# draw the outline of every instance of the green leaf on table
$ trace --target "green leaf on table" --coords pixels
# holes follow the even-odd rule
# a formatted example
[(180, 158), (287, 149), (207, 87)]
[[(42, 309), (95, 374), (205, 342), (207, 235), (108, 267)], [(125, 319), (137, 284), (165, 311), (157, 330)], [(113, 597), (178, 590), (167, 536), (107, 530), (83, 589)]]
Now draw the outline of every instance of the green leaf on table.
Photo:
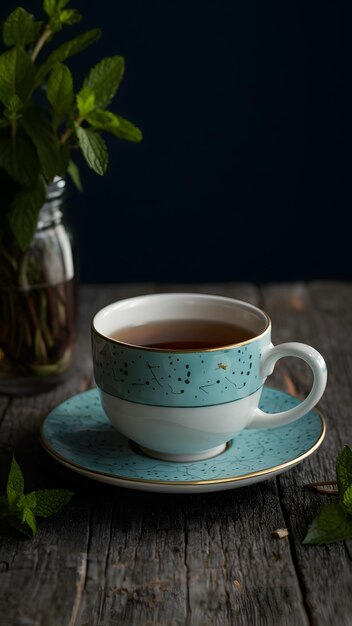
[(14, 456), (8, 478), (6, 496), (0, 494), (0, 520), (15, 528), (29, 537), (33, 537), (37, 531), (36, 516), (41, 517), (48, 517), (61, 510), (65, 505), (69, 503), (73, 495), (70, 491), (62, 489), (47, 489), (35, 491), (25, 494), (23, 493), (24, 487), (24, 481), (22, 472), (17, 463)]
[(85, 159), (90, 168), (100, 175), (104, 175), (106, 171), (108, 163), (108, 153), (106, 145), (101, 136), (95, 131), (78, 127), (76, 131), (82, 152)]
[(0, 101), (6, 104), (6, 101), (16, 93), (24, 103), (32, 91), (34, 83), (35, 69), (34, 65), (27, 54), (22, 48), (16, 47), (0, 55)]
[(7, 519), (7, 522), (18, 530), (31, 537), (35, 536), (36, 530), (36, 523), (35, 516), (32, 509), (27, 503), (33, 501), (33, 498), (26, 499), (28, 498), (23, 494), (18, 497), (15, 507), (10, 508), (10, 513)]
[(73, 494), (71, 491), (60, 489), (45, 489), (43, 490), (39, 490), (32, 492), (35, 496), (36, 500), (36, 505), (33, 509), (34, 515), (41, 517), (49, 517), (59, 511), (71, 501)]
[(24, 46), (34, 41), (37, 36), (38, 28), (33, 16), (21, 7), (17, 7), (7, 18), (4, 23), (3, 30), (3, 40), (5, 45), (10, 46)]
[(115, 136), (121, 139), (133, 142), (140, 142), (142, 139), (142, 134), (141, 130), (134, 125), (134, 124), (120, 116), (116, 116), (119, 122), (119, 126), (115, 128), (109, 128), (109, 132), (110, 132)]
[(55, 63), (64, 61), (69, 57), (82, 51), (91, 44), (99, 39), (101, 35), (101, 30), (97, 28), (88, 31), (64, 43), (51, 53), (47, 59), (38, 69), (35, 80), (35, 85), (40, 85)]
[(340, 502), (335, 502), (325, 506), (313, 521), (308, 530), (303, 542), (305, 544), (310, 544), (319, 545), (331, 543), (341, 540), (352, 538), (352, 517), (348, 515), (348, 514)]
[(77, 165), (71, 160), (70, 160), (68, 165), (67, 172), (69, 175), (72, 181), (78, 190), (78, 191), (82, 193), (83, 189), (81, 181), (79, 169)]
[(53, 110), (53, 119), (54, 129), (58, 126), (72, 107), (74, 97), (73, 88), (73, 81), (71, 73), (68, 67), (61, 63), (56, 63), (51, 70), (47, 85), (46, 93)]
[[(26, 497), (23, 492), (17, 495), (14, 510), (17, 516), (21, 518), (22, 512), (27, 505), (26, 501)], [(7, 485), (8, 489), (9, 485)]]
[(24, 490), (24, 480), (22, 472), (14, 456), (13, 456), (7, 483), (7, 496), (10, 507), (14, 501), (14, 494), (16, 495), (16, 499), (22, 495)]
[(35, 516), (31, 509), (27, 507), (25, 507), (22, 512), (22, 515), (20, 521), (23, 526), (24, 524), (24, 531), (26, 531), (26, 527), (30, 527), (29, 528), (31, 532), (31, 535), (28, 533), (29, 536), (34, 536), (36, 534), (37, 530), (36, 521)]
[(87, 117), (88, 114), (94, 110), (95, 106), (95, 95), (93, 91), (89, 88), (82, 88), (78, 94), (77, 93), (76, 100), (78, 109), (80, 117)]
[(17, 135), (14, 142), (10, 137), (0, 136), (0, 166), (17, 182), (26, 187), (31, 187), (38, 177), (39, 171), (39, 160), (33, 144), (26, 136)]
[(112, 100), (119, 86), (124, 74), (124, 58), (121, 56), (115, 56), (113, 57), (107, 57), (101, 60), (98, 64), (93, 67), (83, 84), (83, 88), (89, 88), (95, 93), (95, 101), (96, 107), (103, 108), (107, 107)]
[(48, 181), (51, 181), (57, 173), (59, 153), (59, 143), (57, 137), (45, 116), (42, 110), (35, 106), (26, 109), (22, 117), (22, 125), (35, 146), (37, 151), (41, 166), (43, 172)]
[[(350, 515), (352, 516), (352, 484), (350, 484), (350, 485), (345, 491), (343, 495), (342, 500), (343, 504)], [(352, 518), (351, 516), (351, 520), (352, 522)]]
[(338, 486), (341, 498), (344, 494), (344, 493), (352, 483), (352, 450), (349, 446), (345, 446), (341, 452), (338, 456), (336, 462), (336, 469)]
[(31, 493), (22, 496), (24, 500), (23, 501), (24, 506), (25, 508), (29, 508), (34, 511), (35, 508), (37, 504), (36, 492), (29, 492)]
[(10, 228), (21, 250), (25, 251), (31, 243), (37, 224), (39, 212), (46, 199), (46, 187), (42, 177), (38, 177), (36, 184), (32, 189), (22, 189), (15, 195), (10, 207), (8, 218)]

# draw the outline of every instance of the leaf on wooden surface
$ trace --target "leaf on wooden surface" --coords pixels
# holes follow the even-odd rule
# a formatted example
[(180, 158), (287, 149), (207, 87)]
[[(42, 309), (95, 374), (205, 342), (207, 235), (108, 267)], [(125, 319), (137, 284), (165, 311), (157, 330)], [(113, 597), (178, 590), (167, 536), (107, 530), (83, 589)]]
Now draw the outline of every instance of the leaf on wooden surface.
[(341, 497), (343, 497), (344, 493), (352, 483), (352, 449), (346, 445), (338, 456), (336, 462), (336, 466), (337, 480)]
[(341, 540), (352, 538), (352, 517), (348, 515), (348, 514), (340, 502), (335, 502), (325, 506), (313, 521), (309, 528), (307, 533), (303, 541), (304, 544), (310, 544), (319, 545), (331, 543)]

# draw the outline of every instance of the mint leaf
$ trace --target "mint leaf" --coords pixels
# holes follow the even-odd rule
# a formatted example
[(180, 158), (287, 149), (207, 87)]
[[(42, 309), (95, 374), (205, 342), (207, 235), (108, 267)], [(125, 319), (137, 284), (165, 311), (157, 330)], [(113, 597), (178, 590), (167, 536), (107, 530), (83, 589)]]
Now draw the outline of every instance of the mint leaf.
[(76, 9), (66, 9), (62, 11), (61, 10), (59, 18), (61, 23), (63, 24), (72, 25), (79, 22), (82, 18), (82, 17)]
[(76, 9), (66, 9), (61, 11), (57, 9), (51, 16), (50, 18), (48, 27), (51, 33), (55, 33), (61, 30), (63, 25), (72, 25), (80, 21), (82, 17)]
[(0, 55), (0, 101), (5, 102), (16, 93), (24, 103), (31, 92), (34, 83), (35, 71), (34, 65), (22, 48), (13, 48)]
[(10, 207), (10, 211), (8, 217), (9, 224), (12, 232), (21, 250), (25, 251), (31, 243), (37, 224), (39, 212), (46, 199), (46, 186), (40, 176), (35, 186), (31, 189), (22, 189), (15, 195)]
[(81, 183), (80, 174), (79, 170), (76, 164), (71, 160), (68, 165), (67, 172), (69, 175), (72, 181), (78, 190), (78, 191), (82, 193), (83, 192), (83, 188)]
[(97, 109), (86, 115), (87, 121), (95, 128), (109, 132), (115, 136), (122, 139), (134, 142), (139, 142), (142, 138), (142, 132), (129, 121), (109, 111)]
[(48, 181), (52, 180), (57, 172), (59, 145), (58, 140), (45, 116), (43, 111), (37, 107), (33, 106), (25, 110), (22, 119), (22, 124), (26, 132), (31, 139), (36, 148), (41, 166), (43, 172)]
[(10, 120), (14, 120), (19, 118), (20, 117), (19, 112), (23, 106), (23, 104), (19, 97), (15, 94), (9, 98), (6, 102), (6, 107), (4, 111), (4, 115)]
[(93, 91), (89, 88), (84, 88), (77, 94), (76, 98), (78, 110), (81, 117), (86, 117), (90, 112), (94, 110), (95, 106), (95, 95)]
[(45, 63), (39, 67), (36, 75), (35, 84), (40, 85), (55, 63), (64, 61), (69, 57), (82, 51), (88, 46), (100, 38), (101, 34), (101, 29), (95, 28), (84, 33), (64, 43), (51, 53)]
[(119, 122), (119, 126), (115, 128), (109, 128), (109, 132), (110, 132), (115, 136), (121, 139), (133, 142), (140, 142), (142, 139), (142, 132), (134, 124), (120, 116), (116, 116)]
[[(343, 495), (342, 502), (349, 514), (352, 515), (352, 483), (345, 491)], [(352, 516), (351, 519), (352, 521)]]
[(348, 446), (344, 446), (343, 450), (338, 456), (336, 462), (336, 469), (338, 486), (341, 498), (344, 494), (344, 493), (352, 483), (352, 449)]
[(61, 63), (56, 63), (51, 70), (46, 89), (47, 97), (53, 109), (53, 119), (54, 129), (58, 126), (72, 107), (74, 95), (73, 92), (73, 81), (71, 73), (68, 67)]
[(111, 132), (120, 126), (119, 118), (112, 112), (101, 109), (97, 109), (86, 115), (87, 121), (95, 128)]
[(107, 57), (102, 60), (94, 67), (93, 67), (88, 76), (84, 81), (83, 88), (89, 88), (95, 93), (95, 101), (96, 107), (103, 108), (107, 107), (113, 98), (121, 82), (124, 72), (124, 58), (121, 56), (116, 56), (112, 57)]
[(17, 515), (18, 516), (22, 514), (22, 512), (26, 506), (26, 498), (24, 494), (23, 493), (18, 495), (17, 496), (16, 501), (14, 509)]
[(314, 520), (308, 530), (308, 532), (304, 539), (303, 543), (308, 544), (321, 545), (352, 538), (352, 519), (347, 513), (343, 506), (338, 501), (325, 506)]
[(16, 495), (16, 499), (23, 494), (24, 486), (24, 480), (22, 472), (14, 456), (13, 456), (7, 483), (7, 496), (10, 507), (14, 502), (14, 495)]
[(78, 127), (76, 131), (81, 149), (84, 157), (90, 168), (100, 175), (104, 175), (106, 171), (108, 163), (108, 154), (106, 144), (100, 135), (92, 130)]
[(37, 35), (37, 27), (33, 16), (21, 7), (17, 7), (7, 18), (4, 23), (3, 30), (3, 40), (5, 45), (10, 46), (25, 46), (25, 45), (33, 42)]
[(64, 8), (69, 2), (69, 0), (57, 0), (57, 6), (58, 10), (60, 10)]
[(36, 505), (33, 511), (36, 516), (43, 517), (49, 517), (60, 510), (72, 500), (73, 493), (71, 491), (60, 489), (45, 489), (43, 490), (38, 490), (26, 496), (34, 495), (36, 499)]
[(7, 485), (7, 499), (9, 510), (11, 511), (16, 507), (16, 503), (18, 498), (19, 497), (17, 493), (11, 486)]
[(0, 495), (0, 521), (4, 522), (30, 537), (33, 537), (37, 533), (36, 516), (43, 517), (48, 517), (61, 510), (71, 500), (73, 493), (63, 489), (47, 489), (35, 491), (25, 494), (23, 493), (24, 485), (23, 475), (14, 457), (13, 457), (7, 484), (7, 496)]
[(36, 151), (31, 141), (26, 136), (17, 135), (14, 142), (10, 137), (0, 136), (0, 166), (16, 181), (26, 187), (31, 187), (36, 180), (39, 174), (39, 162)]
[(56, 0), (44, 0), (43, 3), (43, 9), (48, 16), (50, 17), (55, 13), (56, 9)]
[(24, 495), (24, 502), (25, 508), (28, 508), (32, 510), (33, 512), (36, 507), (37, 503), (36, 492), (31, 492), (31, 493)]
[(23, 532), (29, 536), (33, 536), (36, 532), (36, 523), (35, 518), (30, 505), (36, 505), (36, 499), (33, 494), (29, 494), (29, 497), (22, 493), (17, 496), (14, 506), (9, 506), (10, 510), (9, 515), (7, 519), (8, 523), (18, 529), (18, 524), (19, 522), (21, 532)]
[[(34, 514), (30, 508), (26, 507), (23, 511), (20, 520), (22, 525), (25, 525), (23, 530), (26, 530), (26, 526), (29, 527), (33, 537), (36, 534), (37, 530), (35, 515)], [(26, 533), (29, 535), (30, 537), (30, 533)]]

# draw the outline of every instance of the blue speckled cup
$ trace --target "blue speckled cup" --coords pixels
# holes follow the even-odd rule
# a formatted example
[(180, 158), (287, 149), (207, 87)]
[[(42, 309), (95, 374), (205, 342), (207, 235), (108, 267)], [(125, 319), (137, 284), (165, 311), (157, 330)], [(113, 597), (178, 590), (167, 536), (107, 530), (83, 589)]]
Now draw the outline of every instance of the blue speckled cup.
[[(271, 341), (271, 322), (267, 314), (253, 305), (237, 300), (213, 295), (180, 293), (147, 295), (120, 301), (109, 305), (96, 314), (92, 323), (92, 344), (95, 380), (99, 389), (103, 408), (114, 426), (127, 437), (139, 444), (146, 453), (161, 459), (179, 461), (202, 460), (221, 453), (226, 447), (227, 442), (245, 427), (253, 428), (278, 426), (297, 419), (312, 409), (324, 392), (327, 376), (325, 362), (318, 352), (306, 344), (288, 343), (274, 347)], [(202, 350), (168, 350), (132, 345), (115, 340), (110, 336), (120, 328), (166, 319), (203, 319), (232, 323), (247, 329), (253, 334), (253, 338), (238, 344)], [(286, 411), (272, 415), (262, 412), (258, 406), (264, 382), (273, 369), (275, 362), (284, 356), (296, 356), (306, 361), (312, 369), (314, 377), (312, 389), (307, 398), (297, 406)]]

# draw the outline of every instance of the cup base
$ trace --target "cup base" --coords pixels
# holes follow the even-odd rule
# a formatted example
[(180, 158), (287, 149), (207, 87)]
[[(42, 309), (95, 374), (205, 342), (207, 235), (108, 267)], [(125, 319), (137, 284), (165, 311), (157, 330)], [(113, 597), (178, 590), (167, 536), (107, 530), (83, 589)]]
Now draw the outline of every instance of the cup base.
[(145, 447), (137, 444), (139, 449), (145, 454), (150, 457), (158, 459), (163, 461), (184, 463), (198, 461), (206, 460), (217, 456), (225, 451), (229, 443), (225, 443), (215, 447), (198, 453), (182, 454), (172, 454), (164, 453), (151, 449)]

